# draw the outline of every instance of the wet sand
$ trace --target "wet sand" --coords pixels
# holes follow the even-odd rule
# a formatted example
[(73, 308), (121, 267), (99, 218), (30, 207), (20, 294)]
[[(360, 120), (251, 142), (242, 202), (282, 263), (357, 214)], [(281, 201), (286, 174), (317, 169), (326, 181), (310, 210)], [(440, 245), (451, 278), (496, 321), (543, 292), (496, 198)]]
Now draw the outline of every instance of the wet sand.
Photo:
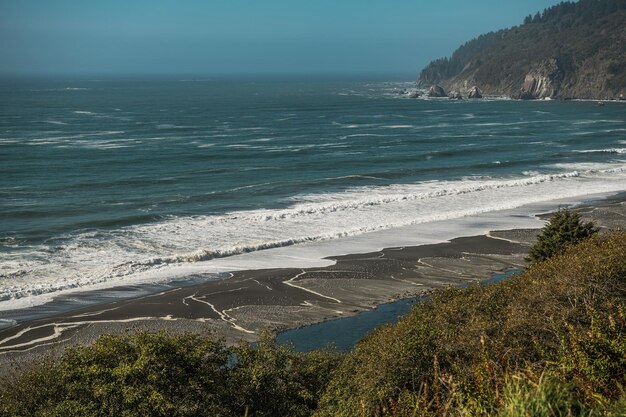
[[(537, 236), (538, 229), (517, 229), (491, 232), (487, 235), (456, 238), (444, 243), (411, 247), (388, 248), (377, 252), (336, 257), (334, 265), (322, 268), (249, 270), (233, 273), (230, 278), (167, 290), (159, 293), (93, 306), (23, 323), (0, 330), (0, 375), (18, 372), (46, 356), (57, 356), (69, 345), (91, 343), (102, 334), (122, 334), (138, 330), (154, 331), (164, 329), (173, 332), (214, 332), (229, 343), (255, 340), (263, 329), (275, 331), (298, 327), (330, 319), (348, 316), (392, 300), (414, 296), (451, 285), (462, 285), (486, 279), (496, 273), (525, 266), (524, 257)], [(609, 228), (626, 227), (626, 206), (621, 195), (581, 209), (584, 218), (594, 220), (597, 225)]]

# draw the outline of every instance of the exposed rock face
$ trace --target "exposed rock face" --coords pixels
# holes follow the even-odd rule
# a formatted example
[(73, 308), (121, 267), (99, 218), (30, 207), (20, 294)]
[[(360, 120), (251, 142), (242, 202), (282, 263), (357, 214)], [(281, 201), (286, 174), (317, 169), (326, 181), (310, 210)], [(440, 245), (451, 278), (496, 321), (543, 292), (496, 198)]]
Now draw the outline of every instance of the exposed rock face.
[(434, 86), (431, 86), (428, 92), (428, 97), (447, 97), (447, 95), (445, 91), (441, 86), (437, 85), (432, 85)]
[(553, 97), (557, 92), (563, 77), (557, 61), (554, 57), (541, 63), (532, 68), (526, 75), (521, 89), (519, 95), (519, 99), (542, 99), (548, 97)]
[(536, 98), (529, 92), (527, 91), (520, 91), (518, 98), (522, 100), (532, 100)]
[(473, 99), (479, 99), (483, 98), (482, 92), (481, 91), (477, 86), (473, 86), (468, 93), (468, 98)]
[(451, 99), (462, 100), (463, 98), (462, 94), (458, 91), (453, 91), (455, 92), (450, 93), (449, 98)]

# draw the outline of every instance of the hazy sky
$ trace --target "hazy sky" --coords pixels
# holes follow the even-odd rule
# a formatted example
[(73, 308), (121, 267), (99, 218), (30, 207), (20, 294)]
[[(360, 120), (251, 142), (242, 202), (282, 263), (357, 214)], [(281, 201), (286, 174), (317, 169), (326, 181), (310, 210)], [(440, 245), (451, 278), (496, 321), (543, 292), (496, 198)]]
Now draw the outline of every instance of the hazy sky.
[(279, 0), (0, 0), (0, 73), (21, 74), (251, 74), (284, 73), (388, 73), (415, 74), (431, 59), (448, 55), (462, 43), (482, 33), (519, 24), (525, 16), (555, 4), (561, 0)]

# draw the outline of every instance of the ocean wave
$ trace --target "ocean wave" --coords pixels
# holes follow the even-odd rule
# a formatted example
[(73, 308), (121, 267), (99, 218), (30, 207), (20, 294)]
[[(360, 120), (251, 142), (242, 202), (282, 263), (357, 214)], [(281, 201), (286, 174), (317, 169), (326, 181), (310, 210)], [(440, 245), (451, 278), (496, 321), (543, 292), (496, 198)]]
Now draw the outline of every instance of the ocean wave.
[(226, 148), (259, 148), (248, 144), (231, 144), (223, 146)]
[[(262, 218), (256, 217), (250, 218), (269, 220), (299, 217), (316, 212), (323, 214), (332, 212), (349, 210), (366, 207), (370, 207), (406, 201), (430, 199), (445, 196), (466, 194), (475, 192), (505, 188), (521, 187), (561, 179), (580, 177), (580, 173), (576, 170), (568, 173), (539, 175), (527, 178), (506, 180), (468, 181), (438, 181), (418, 187), (407, 185), (395, 185), (383, 187), (363, 187), (350, 190), (336, 197), (340, 202), (327, 204), (329, 199), (328, 195), (312, 195), (295, 197), (303, 203), (291, 209), (281, 210), (274, 214)], [(429, 191), (410, 193), (412, 188), (426, 189)], [(316, 203), (321, 199), (324, 203)], [(371, 197), (377, 194), (381, 197)]]
[(251, 140), (248, 142), (269, 142), (274, 140), (278, 138), (275, 137), (269, 137), (265, 138), (260, 138)]
[(386, 138), (391, 137), (397, 137), (397, 135), (382, 134), (364, 133), (358, 133), (360, 134), (355, 134), (345, 135), (340, 137), (341, 140), (345, 140), (350, 138), (365, 137), (382, 137)]
[(34, 92), (52, 92), (73, 91), (86, 91), (91, 90), (91, 88), (77, 87), (65, 87), (63, 88), (40, 89), (30, 89), (27, 91)]
[(538, 171), (523, 171), (523, 173), (521, 173), (525, 176), (533, 177), (541, 175), (542, 174)]
[(356, 174), (354, 175), (347, 175), (335, 177), (328, 177), (323, 179), (323, 181), (327, 181), (332, 182), (336, 181), (351, 180), (356, 179), (358, 180), (363, 179), (367, 179), (380, 180), (381, 178), (373, 176), (367, 175), (360, 175)]
[(599, 149), (583, 150), (579, 150), (573, 152), (580, 153), (605, 153), (622, 154), (626, 154), (626, 148), (608, 148), (606, 149)]
[(581, 162), (575, 163), (560, 163), (549, 165), (549, 167), (564, 170), (578, 170), (588, 175), (598, 175), (609, 174), (626, 173), (626, 166), (621, 163)]
[(188, 126), (184, 125), (166, 124), (157, 124), (155, 129), (164, 130), (170, 130), (168, 129), (177, 130), (199, 129), (199, 126)]
[(603, 123), (603, 124), (608, 123), (623, 124), (624, 122), (623, 120), (617, 119), (595, 119), (593, 120), (582, 120), (572, 123), (575, 125), (592, 125), (596, 124)]
[[(453, 181), (434, 181), (383, 186), (362, 186), (331, 193), (298, 195), (284, 202), (290, 206), (280, 209), (262, 209), (232, 212), (221, 215), (181, 217), (169, 217), (153, 223), (135, 224), (111, 230), (93, 230), (78, 232), (53, 239), (38, 247), (12, 247), (11, 252), (2, 254), (0, 273), (0, 300), (13, 300), (71, 289), (82, 289), (101, 284), (132, 284), (141, 277), (149, 279), (168, 275), (171, 267), (190, 264), (268, 249), (337, 239), (404, 226), (452, 219), (544, 201), (592, 193), (622, 190), (626, 175), (626, 166), (607, 164), (603, 166), (591, 166), (589, 170), (575, 169), (560, 173), (535, 175), (531, 173), (515, 178), (476, 177)], [(247, 188), (260, 187), (267, 184), (253, 184)]]

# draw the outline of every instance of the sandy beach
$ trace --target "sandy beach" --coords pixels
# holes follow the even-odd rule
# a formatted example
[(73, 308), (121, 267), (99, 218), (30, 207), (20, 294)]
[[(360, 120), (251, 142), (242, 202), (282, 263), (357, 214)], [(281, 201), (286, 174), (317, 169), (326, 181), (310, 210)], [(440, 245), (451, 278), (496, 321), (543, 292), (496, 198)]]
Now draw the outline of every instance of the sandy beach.
[[(396, 299), (416, 296), (442, 287), (479, 282), (496, 273), (525, 266), (524, 258), (539, 229), (494, 230), (486, 235), (460, 237), (444, 243), (407, 247), (391, 247), (375, 252), (334, 257), (335, 264), (326, 267), (298, 269), (294, 268), (254, 270), (235, 272), (230, 278), (167, 290), (154, 294), (93, 306), (19, 324), (0, 331), (0, 374), (17, 372), (44, 356), (59, 355), (66, 346), (89, 343), (104, 334), (121, 334), (138, 330), (156, 331), (162, 329), (174, 332), (214, 332), (228, 342), (254, 341), (263, 329), (279, 331), (352, 315)], [(602, 228), (623, 228), (626, 224), (626, 206), (623, 194), (579, 208), (585, 220), (592, 220)]]

